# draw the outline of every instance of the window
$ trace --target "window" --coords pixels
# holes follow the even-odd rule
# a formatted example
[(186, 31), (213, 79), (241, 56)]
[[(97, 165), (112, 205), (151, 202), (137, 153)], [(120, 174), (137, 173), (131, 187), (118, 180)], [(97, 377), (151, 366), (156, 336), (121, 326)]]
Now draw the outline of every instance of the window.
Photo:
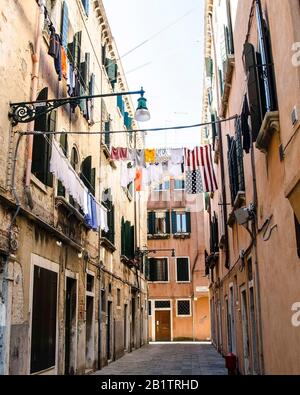
[(135, 253), (135, 246), (134, 248), (135, 242), (134, 237), (135, 235), (134, 226), (132, 226), (130, 222), (124, 220), (124, 217), (122, 217), (121, 224), (121, 255), (124, 256), (129, 259), (134, 259)]
[(35, 373), (55, 366), (56, 342), (57, 299), (57, 273), (38, 266), (34, 266), (33, 292), (32, 317), (31, 350), (31, 361), (30, 372)]
[(121, 291), (118, 287), (117, 292), (117, 306), (120, 307), (121, 305)]
[(190, 300), (178, 300), (177, 303), (177, 316), (189, 316), (191, 315), (191, 311)]
[(94, 290), (94, 276), (90, 275), (91, 274), (87, 274), (86, 277), (86, 291), (91, 292), (95, 291)]
[(65, 49), (67, 49), (68, 43), (69, 26), (68, 7), (66, 1), (65, 2), (64, 0), (62, 9), (61, 26), (61, 32), (62, 44)]
[(108, 228), (109, 228), (108, 232), (102, 231), (101, 236), (106, 239), (113, 245), (114, 245), (115, 239), (115, 229), (114, 210), (114, 206), (112, 200), (112, 196), (111, 191), (110, 189), (106, 189), (103, 193), (102, 198), (102, 202), (108, 211), (107, 214)]
[(210, 246), (211, 254), (213, 254), (219, 252), (219, 236), (218, 223), (218, 219), (215, 212), (214, 213), (210, 222)]
[(106, 295), (105, 290), (102, 289), (101, 292), (101, 311), (104, 312), (106, 311)]
[(81, 170), (81, 174), (80, 176), (83, 182), (88, 189), (92, 195), (95, 195), (95, 175), (96, 169), (92, 167), (92, 158), (93, 157), (89, 156), (82, 162)]
[(155, 307), (156, 309), (163, 308), (170, 308), (170, 301), (168, 300), (162, 300), (158, 301), (155, 301)]
[(151, 316), (152, 314), (152, 308), (151, 301), (148, 301), (148, 315)]
[(191, 227), (190, 212), (178, 211), (179, 212), (173, 211), (172, 212), (172, 233), (175, 234), (182, 234), (191, 233)]
[(299, 259), (300, 257), (300, 225), (296, 216), (295, 214), (295, 226), (296, 232), (297, 252)]
[(241, 131), (239, 118), (236, 122), (236, 132), (234, 137), (227, 135), (228, 149), (228, 166), (232, 206), (234, 205), (235, 200), (237, 196), (239, 191), (245, 191), (244, 171), (243, 160), (243, 151)]
[(174, 180), (174, 190), (185, 190), (185, 182), (184, 180), (176, 179), (178, 180)]
[[(38, 179), (45, 185), (52, 187), (53, 185), (53, 176), (50, 172), (51, 144), (51, 139), (50, 135), (46, 136), (39, 134), (34, 136), (33, 141), (32, 164), (32, 174)], [(35, 120), (34, 127), (34, 131), (56, 131), (56, 111), (53, 111), (49, 114), (45, 114), (41, 115)], [(48, 100), (48, 88), (46, 87), (38, 94), (37, 100)], [(35, 110), (38, 112), (42, 112), (44, 109), (44, 107), (39, 107)]]
[(149, 281), (156, 282), (168, 282), (168, 259), (166, 258), (150, 258), (149, 261)]
[(157, 235), (163, 235), (170, 234), (170, 215), (169, 211), (165, 212), (149, 212), (148, 215), (148, 234)]
[(154, 188), (154, 191), (158, 192), (161, 191), (166, 191), (170, 190), (170, 181), (165, 181), (165, 182), (160, 184)]
[(176, 264), (177, 282), (190, 282), (190, 271), (189, 258), (176, 258)]

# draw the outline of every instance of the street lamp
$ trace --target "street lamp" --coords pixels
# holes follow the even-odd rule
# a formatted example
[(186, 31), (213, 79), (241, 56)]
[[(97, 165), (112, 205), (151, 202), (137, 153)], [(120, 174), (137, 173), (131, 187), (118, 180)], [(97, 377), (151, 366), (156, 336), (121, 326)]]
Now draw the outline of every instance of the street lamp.
[(142, 122), (149, 121), (151, 117), (150, 116), (149, 110), (148, 110), (146, 102), (147, 101), (144, 97), (144, 92), (142, 87), (141, 92), (141, 96), (138, 100), (138, 105), (137, 109), (135, 113), (135, 120), (139, 122)]
[(80, 96), (57, 99), (42, 100), (36, 101), (24, 102), (10, 103), (10, 108), (9, 117), (11, 118), (13, 126), (15, 126), (19, 123), (26, 123), (34, 121), (42, 115), (49, 113), (55, 109), (67, 104), (78, 104), (82, 100), (86, 100), (116, 96), (125, 96), (137, 94), (141, 95), (138, 101), (138, 106), (135, 113), (135, 119), (140, 122), (150, 121), (150, 114), (146, 103), (147, 99), (143, 96), (145, 92), (142, 87), (140, 91), (134, 91), (93, 95)]

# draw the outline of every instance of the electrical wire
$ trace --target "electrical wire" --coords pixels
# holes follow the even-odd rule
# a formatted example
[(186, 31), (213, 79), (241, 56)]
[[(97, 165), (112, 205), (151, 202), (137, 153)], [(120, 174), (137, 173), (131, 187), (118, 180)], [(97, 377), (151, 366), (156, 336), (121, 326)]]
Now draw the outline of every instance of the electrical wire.
[(168, 29), (176, 24), (190, 14), (196, 9), (194, 8), (193, 8), (183, 15), (171, 23), (154, 34), (147, 39), (142, 42), (121, 56), (120, 59), (124, 58), (125, 57), (133, 52), (137, 49), (144, 45), (155, 38)]
[[(131, 131), (132, 133), (143, 132), (162, 131), (173, 130), (192, 129), (190, 128), (204, 127), (210, 125), (219, 123), (223, 123), (237, 118), (239, 115), (235, 115), (225, 119), (221, 119), (214, 121), (203, 123), (191, 125), (175, 126), (171, 127), (159, 128), (137, 129)], [(53, 132), (35, 131), (27, 132), (19, 131), (16, 133), (20, 133), (24, 135), (39, 134), (45, 134), (50, 135), (63, 134), (86, 135), (102, 135), (109, 134), (128, 133), (128, 130), (123, 130), (119, 131), (109, 131), (91, 132), (89, 131), (79, 132), (70, 131), (72, 132), (59, 131)]]

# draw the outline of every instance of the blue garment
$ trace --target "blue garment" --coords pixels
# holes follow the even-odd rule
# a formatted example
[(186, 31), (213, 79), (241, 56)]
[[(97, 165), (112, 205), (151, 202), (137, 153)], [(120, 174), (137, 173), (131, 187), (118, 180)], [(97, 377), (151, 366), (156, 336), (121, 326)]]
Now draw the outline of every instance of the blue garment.
[(84, 219), (87, 226), (91, 229), (93, 228), (93, 220), (92, 207), (92, 203), (91, 194), (88, 194), (87, 199), (87, 206), (88, 212), (85, 216)]
[(91, 199), (91, 203), (92, 221), (92, 229), (95, 231), (97, 231), (99, 227), (97, 215), (97, 211), (95, 198), (91, 195), (90, 194)]

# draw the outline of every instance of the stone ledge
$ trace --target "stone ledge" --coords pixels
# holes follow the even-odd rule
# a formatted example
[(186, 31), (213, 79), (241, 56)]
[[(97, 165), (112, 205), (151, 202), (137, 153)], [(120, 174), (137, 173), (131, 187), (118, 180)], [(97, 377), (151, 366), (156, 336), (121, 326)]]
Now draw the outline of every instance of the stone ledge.
[(259, 133), (256, 142), (256, 148), (258, 149), (265, 154), (268, 152), (268, 148), (271, 140), (274, 134), (275, 133), (280, 131), (279, 115), (279, 111), (275, 111), (271, 112), (266, 113)]

